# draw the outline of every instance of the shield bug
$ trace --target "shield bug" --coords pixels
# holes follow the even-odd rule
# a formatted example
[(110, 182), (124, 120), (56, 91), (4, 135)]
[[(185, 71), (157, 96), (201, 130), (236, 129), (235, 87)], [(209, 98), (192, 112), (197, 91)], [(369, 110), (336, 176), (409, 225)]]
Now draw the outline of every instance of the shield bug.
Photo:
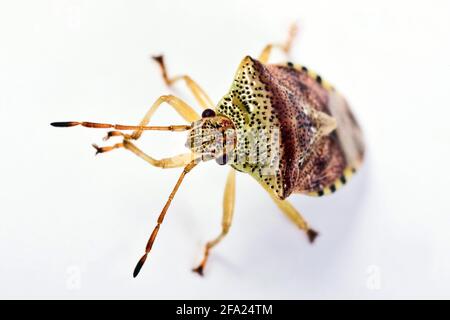
[[(228, 93), (215, 105), (198, 84), (187, 75), (169, 77), (162, 56), (153, 57), (160, 67), (164, 81), (169, 86), (178, 81), (184, 81), (203, 110), (201, 116), (187, 103), (172, 95), (164, 95), (158, 98), (138, 125), (124, 125), (87, 122), (53, 122), (54, 127), (68, 127), (80, 125), (85, 127), (115, 129), (107, 133), (105, 140), (116, 136), (122, 141), (109, 146), (94, 146), (98, 154), (121, 148), (127, 149), (152, 165), (161, 168), (184, 167), (160, 214), (146, 246), (144, 254), (135, 267), (133, 277), (137, 276), (149, 254), (171, 203), (185, 176), (202, 161), (214, 160), (219, 164), (232, 166), (226, 181), (223, 203), (222, 233), (205, 245), (203, 260), (194, 271), (202, 275), (210, 252), (227, 234), (232, 222), (235, 198), (235, 171), (245, 172), (255, 178), (292, 222), (305, 232), (310, 242), (314, 241), (318, 233), (312, 229), (301, 215), (286, 199), (293, 193), (320, 196), (332, 193), (345, 184), (362, 163), (364, 148), (361, 131), (345, 99), (327, 82), (314, 72), (303, 66), (289, 62), (280, 64), (268, 64), (271, 49), (277, 48), (288, 54), (297, 29), (293, 26), (286, 42), (282, 44), (268, 44), (257, 59), (247, 56), (240, 63)], [(142, 151), (134, 143), (146, 130), (188, 131), (187, 153), (163, 159), (156, 159)], [(150, 126), (149, 121), (162, 103), (168, 103), (187, 121), (187, 125)]]

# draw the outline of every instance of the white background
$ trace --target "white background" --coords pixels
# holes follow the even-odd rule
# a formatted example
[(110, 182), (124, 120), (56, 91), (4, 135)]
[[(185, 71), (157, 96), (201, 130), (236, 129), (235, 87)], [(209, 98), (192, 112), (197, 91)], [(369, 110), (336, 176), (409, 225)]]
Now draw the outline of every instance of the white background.
[[(1, 130), (0, 191), (0, 298), (434, 298), (450, 298), (450, 273), (449, 136), (450, 6), (448, 1), (146, 1), (0, 1), (0, 108)], [(156, 219), (180, 171), (155, 169), (123, 149), (95, 157), (91, 142), (102, 143), (103, 131), (81, 128), (61, 129), (50, 127), (51, 121), (84, 120), (136, 124), (157, 96), (171, 92), (162, 83), (158, 68), (149, 58), (150, 54), (165, 53), (170, 73), (188, 73), (201, 84), (216, 102), (226, 93), (240, 59), (248, 54), (256, 56), (267, 42), (284, 40), (289, 23), (298, 19), (301, 29), (291, 59), (317, 71), (347, 96), (365, 132), (368, 152), (364, 167), (348, 186), (331, 196), (322, 198), (291, 196), (291, 200), (321, 234), (313, 246), (308, 244), (304, 235), (286, 220), (256, 182), (241, 173), (237, 177), (237, 201), (234, 223), (228, 238), (213, 251), (204, 279), (189, 271), (201, 259), (203, 243), (220, 231), (222, 191), (228, 169), (212, 163), (202, 164), (187, 177), (170, 209), (153, 250), (138, 278), (132, 279), (132, 271), (143, 250)], [(185, 134), (147, 133), (140, 145), (156, 158), (184, 151)], [(156, 115), (154, 124), (179, 124), (183, 121), (168, 107)], [(180, 83), (175, 93), (193, 104), (193, 98)], [(273, 61), (281, 61), (281, 55), (274, 55)]]

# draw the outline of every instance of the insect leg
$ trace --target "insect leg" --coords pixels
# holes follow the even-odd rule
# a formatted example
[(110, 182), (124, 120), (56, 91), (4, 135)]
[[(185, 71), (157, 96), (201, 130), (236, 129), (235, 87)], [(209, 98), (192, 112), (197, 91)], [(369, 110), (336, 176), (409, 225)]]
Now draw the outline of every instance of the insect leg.
[(266, 46), (261, 53), (258, 60), (263, 63), (267, 63), (269, 59), (270, 55), (271, 52), (273, 48), (277, 48), (281, 50), (286, 54), (289, 54), (293, 41), (295, 38), (298, 32), (298, 28), (296, 24), (295, 23), (291, 25), (289, 32), (288, 37), (285, 43), (281, 44), (270, 44), (266, 45)]
[(129, 150), (153, 166), (159, 167), (164, 169), (167, 168), (173, 168), (185, 166), (189, 163), (194, 159), (194, 155), (191, 153), (187, 153), (174, 156), (169, 158), (165, 158), (158, 160), (148, 155), (141, 150), (131, 142), (128, 140), (124, 140), (122, 145), (125, 149)]
[[(193, 122), (201, 118), (200, 117), (195, 110), (182, 100), (172, 95), (164, 95), (159, 97), (152, 106), (141, 121), (138, 127), (146, 126), (155, 112), (159, 107), (162, 103), (166, 102), (176, 110), (185, 120), (189, 122)], [(130, 137), (131, 139), (136, 140), (143, 134), (143, 130), (139, 128), (133, 132)]]
[(136, 266), (133, 273), (133, 277), (136, 277), (139, 273), (142, 267), (146, 260), (148, 255), (151, 250), (161, 225), (163, 222), (166, 213), (171, 203), (171, 202), (175, 195), (186, 174), (190, 172), (197, 164), (198, 160), (193, 160), (185, 166), (173, 189), (168, 198), (165, 205), (162, 210), (158, 218), (157, 223), (153, 230), (149, 239), (146, 246), (144, 255), (141, 257)]
[(281, 210), (284, 214), (285, 213), (288, 218), (297, 225), (300, 229), (305, 231), (307, 235), (310, 242), (312, 243), (317, 236), (318, 234), (317, 232), (309, 227), (307, 223), (298, 211), (286, 200), (281, 200), (277, 198), (273, 195), (271, 193), (271, 196), (274, 201)]
[(91, 145), (96, 149), (96, 154), (108, 152), (113, 150), (116, 149), (124, 147), (123, 143), (117, 143), (111, 146), (109, 146), (99, 147), (98, 145), (94, 144)]
[(232, 168), (228, 175), (226, 183), (223, 201), (223, 209), (222, 230), (220, 234), (216, 238), (211, 241), (207, 242), (205, 246), (204, 256), (199, 266), (193, 269), (193, 271), (199, 273), (197, 274), (203, 275), (203, 271), (207, 261), (209, 254), (210, 249), (217, 245), (227, 234), (231, 225), (233, 216), (235, 201), (235, 170)]
[(164, 82), (169, 86), (180, 80), (184, 81), (194, 96), (196, 100), (204, 109), (209, 108), (213, 108), (214, 104), (207, 94), (205, 92), (190, 76), (186, 75), (182, 75), (169, 78), (165, 64), (164, 58), (161, 54), (160, 56), (153, 56), (152, 58), (159, 64)]

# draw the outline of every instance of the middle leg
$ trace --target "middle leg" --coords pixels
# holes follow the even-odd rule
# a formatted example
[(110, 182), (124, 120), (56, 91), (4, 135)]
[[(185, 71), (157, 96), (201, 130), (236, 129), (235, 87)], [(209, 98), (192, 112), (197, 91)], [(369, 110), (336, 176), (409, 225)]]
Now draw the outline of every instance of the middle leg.
[(285, 42), (286, 43), (273, 44), (269, 44), (264, 48), (259, 57), (259, 61), (263, 63), (267, 63), (269, 59), (272, 49), (275, 48), (281, 49), (284, 53), (288, 55), (291, 49), (293, 41), (295, 38), (298, 32), (298, 28), (296, 24), (292, 24), (289, 31), (288, 37)]
[(235, 201), (235, 169), (231, 168), (227, 178), (224, 195), (223, 202), (223, 209), (222, 230), (220, 234), (215, 238), (207, 243), (205, 246), (204, 256), (199, 266), (193, 269), (193, 271), (199, 273), (197, 274), (203, 275), (203, 271), (209, 256), (210, 250), (219, 243), (227, 234), (230, 228), (232, 221), (234, 209)]

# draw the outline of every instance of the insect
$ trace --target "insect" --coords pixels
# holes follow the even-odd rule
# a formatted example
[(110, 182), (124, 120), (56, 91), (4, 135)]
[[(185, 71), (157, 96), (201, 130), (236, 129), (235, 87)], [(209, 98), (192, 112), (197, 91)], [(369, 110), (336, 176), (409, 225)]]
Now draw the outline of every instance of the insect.
[[(206, 243), (202, 262), (192, 270), (202, 275), (212, 248), (221, 242), (229, 231), (232, 221), (235, 202), (235, 171), (251, 174), (268, 193), (276, 204), (296, 226), (305, 232), (311, 244), (318, 234), (286, 199), (292, 194), (319, 196), (331, 194), (345, 184), (362, 163), (364, 152), (362, 133), (345, 99), (327, 82), (314, 72), (303, 66), (289, 62), (280, 64), (268, 64), (272, 49), (279, 49), (285, 53), (289, 53), (297, 28), (293, 26), (285, 43), (267, 45), (257, 59), (247, 56), (240, 63), (228, 93), (215, 105), (201, 87), (187, 75), (169, 77), (162, 55), (153, 57), (160, 66), (165, 83), (169, 86), (183, 80), (203, 110), (200, 117), (190, 105), (173, 95), (164, 95), (158, 98), (138, 125), (126, 125), (86, 122), (55, 122), (50, 125), (57, 127), (70, 127), (79, 125), (90, 128), (114, 129), (106, 134), (105, 140), (118, 136), (121, 141), (112, 145), (100, 147), (93, 145), (98, 154), (121, 148), (129, 150), (153, 166), (161, 168), (171, 168), (184, 167), (160, 214), (147, 243), (144, 254), (137, 263), (133, 273), (134, 278), (138, 275), (151, 250), (169, 207), (185, 176), (202, 161), (214, 160), (221, 165), (230, 165), (231, 169), (227, 177), (223, 201), (222, 230), (217, 237)], [(144, 132), (152, 130), (186, 131), (188, 152), (168, 158), (156, 159), (145, 153), (134, 144)], [(172, 107), (189, 123), (183, 125), (149, 126), (153, 115), (164, 102)]]

